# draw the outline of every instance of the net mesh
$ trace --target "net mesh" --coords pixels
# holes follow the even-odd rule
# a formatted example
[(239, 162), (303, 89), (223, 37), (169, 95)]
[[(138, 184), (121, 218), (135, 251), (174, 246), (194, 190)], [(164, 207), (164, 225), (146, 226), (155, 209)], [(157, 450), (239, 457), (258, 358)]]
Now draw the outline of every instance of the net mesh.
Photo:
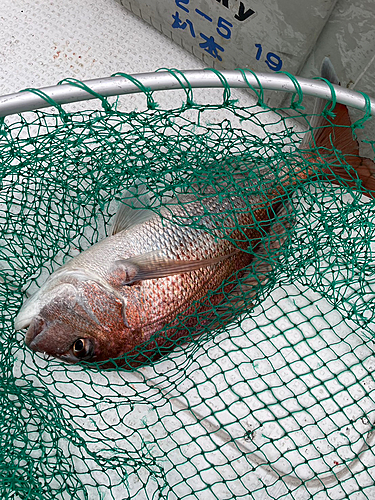
[[(295, 171), (310, 171), (312, 164), (298, 147), (312, 117), (293, 102), (290, 107), (300, 122), (290, 119), (283, 109), (244, 105), (231, 99), (229, 86), (215, 104), (196, 104), (189, 90), (182, 105), (172, 109), (160, 109), (149, 91), (145, 110), (123, 113), (118, 105), (105, 102), (104, 110), (30, 112), (2, 119), (0, 134), (1, 174), (0, 209), (1, 332), (0, 497), (19, 499), (162, 499), (317, 499), (374, 499), (374, 382), (373, 327), (375, 280), (373, 270), (375, 204), (359, 187), (349, 187), (345, 181), (332, 182), (323, 174), (298, 181)], [(247, 288), (244, 276), (237, 274), (222, 285), (230, 313), (222, 314), (222, 304), (216, 305), (211, 292), (211, 324), (198, 319), (199, 329), (183, 322), (183, 345), (173, 337), (169, 351), (154, 357), (155, 343), (138, 347), (151, 361), (135, 368), (114, 362), (112, 370), (88, 364), (69, 365), (30, 351), (24, 345), (24, 332), (14, 333), (13, 321), (26, 295), (33, 293), (53, 270), (107, 235), (109, 224), (125, 191), (137, 183), (146, 186), (155, 211), (172, 195), (196, 190), (204, 200), (210, 190), (244, 198), (252, 211), (251, 194), (264, 190), (259, 168), (275, 171), (274, 188), (285, 182), (285, 170), (279, 165), (290, 165), (287, 196), (283, 198), (289, 213), (280, 226), (264, 232), (264, 251), (249, 265), (252, 286)], [(228, 216), (236, 222), (236, 215), (223, 210), (214, 219), (220, 225)], [(201, 229), (202, 219), (190, 216), (189, 225)], [(338, 151), (335, 158), (350, 171), (350, 164)], [(240, 169), (249, 179), (230, 174)], [(173, 218), (175, 225), (186, 223), (186, 219)], [(235, 229), (245, 230), (238, 221)]]

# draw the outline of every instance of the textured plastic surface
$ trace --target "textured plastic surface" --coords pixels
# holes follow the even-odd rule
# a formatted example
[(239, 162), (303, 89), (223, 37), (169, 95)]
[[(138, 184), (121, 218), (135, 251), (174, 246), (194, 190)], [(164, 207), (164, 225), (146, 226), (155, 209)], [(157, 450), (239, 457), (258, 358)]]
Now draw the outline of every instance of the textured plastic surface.
[[(141, 20), (130, 13), (114, 0), (67, 0), (63, 2), (44, 0), (3, 0), (1, 4), (0, 21), (0, 53), (1, 61), (0, 84), (0, 95), (10, 94), (29, 87), (37, 88), (52, 85), (65, 78), (72, 77), (81, 80), (86, 80), (108, 76), (120, 71), (127, 73), (137, 73), (153, 71), (161, 67), (175, 67), (191, 69), (204, 68), (203, 63)], [(135, 108), (145, 99), (131, 96), (127, 100), (130, 108)]]
[(274, 71), (283, 70), (297, 73), (305, 61), (327, 20), (336, 0), (317, 0), (313, 2), (306, 0), (228, 0), (161, 0), (154, 2), (147, 0), (121, 0), (122, 4), (170, 37), (180, 45), (202, 58), (207, 65), (221, 69), (250, 68), (257, 71)]

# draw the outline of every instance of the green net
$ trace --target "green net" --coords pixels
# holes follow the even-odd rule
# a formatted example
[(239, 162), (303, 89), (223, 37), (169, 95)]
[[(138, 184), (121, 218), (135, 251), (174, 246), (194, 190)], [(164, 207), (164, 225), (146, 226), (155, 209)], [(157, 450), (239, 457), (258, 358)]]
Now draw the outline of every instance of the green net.
[[(375, 415), (373, 335), (375, 292), (373, 265), (375, 208), (344, 154), (334, 150), (334, 163), (342, 166), (352, 180), (334, 179), (325, 167), (332, 159), (332, 152), (316, 156), (317, 148), (302, 152), (300, 144), (313, 117), (293, 104), (288, 110), (246, 105), (231, 99), (228, 86), (215, 103), (197, 104), (189, 91), (183, 104), (171, 109), (160, 109), (149, 92), (145, 109), (135, 112), (121, 112), (121, 105), (105, 102), (104, 110), (31, 112), (3, 119), (0, 132), (1, 178), (0, 205), (1, 336), (0, 497), (6, 499), (246, 499), (375, 499), (375, 459), (372, 448)], [(179, 230), (205, 231), (215, 244), (223, 241), (249, 256), (245, 273), (233, 272), (201, 299), (193, 302), (187, 314), (179, 312), (176, 322), (170, 322), (134, 351), (112, 362), (111, 368), (89, 363), (71, 365), (25, 348), (23, 332), (14, 332), (14, 319), (25, 297), (35, 292), (54, 270), (109, 234), (110, 223), (125, 192), (130, 192), (151, 211), (161, 216), (162, 228), (171, 222)], [(270, 194), (279, 201), (263, 221), (256, 216), (261, 204), (269, 204)], [(241, 219), (241, 213), (251, 213), (251, 224)], [(212, 199), (221, 207), (210, 211)], [(287, 116), (291, 109), (298, 121)], [(250, 239), (255, 230), (257, 245)]]

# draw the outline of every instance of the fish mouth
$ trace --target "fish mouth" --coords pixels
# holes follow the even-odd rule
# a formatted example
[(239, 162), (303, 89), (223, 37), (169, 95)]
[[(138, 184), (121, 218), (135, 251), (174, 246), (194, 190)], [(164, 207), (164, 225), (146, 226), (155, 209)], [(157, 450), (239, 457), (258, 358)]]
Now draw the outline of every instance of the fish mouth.
[(71, 354), (65, 353), (67, 354), (64, 354), (56, 355), (57, 358), (64, 362), (71, 364), (76, 364), (80, 362), (78, 361), (81, 361)]
[(26, 334), (25, 341), (26, 345), (31, 349), (35, 351), (37, 351), (38, 336), (43, 330), (45, 326), (45, 321), (39, 316), (35, 318), (32, 321)]
[(36, 352), (46, 353), (67, 363), (74, 364), (80, 361), (70, 353), (58, 354), (54, 353), (54, 354), (49, 353), (39, 347), (42, 341), (44, 336), (41, 334), (45, 331), (46, 323), (41, 317), (35, 317), (32, 321), (26, 334), (25, 340), (25, 344), (32, 350)]
[(41, 317), (37, 315), (32, 321), (26, 334), (25, 339), (25, 343), (29, 348), (35, 352), (44, 353), (59, 359), (66, 363), (75, 364), (81, 361), (74, 356), (69, 352), (70, 351), (61, 353), (53, 352), (53, 353), (49, 351), (48, 346), (46, 346), (46, 336), (42, 334), (48, 333), (47, 328), (47, 322)]

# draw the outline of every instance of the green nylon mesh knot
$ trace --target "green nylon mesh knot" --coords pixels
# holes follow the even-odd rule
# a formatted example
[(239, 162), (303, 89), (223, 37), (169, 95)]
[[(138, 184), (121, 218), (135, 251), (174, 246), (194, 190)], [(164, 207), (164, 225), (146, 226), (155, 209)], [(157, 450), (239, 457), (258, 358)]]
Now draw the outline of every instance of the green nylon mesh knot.
[[(0, 279), (2, 340), (0, 346), (0, 498), (19, 499), (232, 499), (375, 499), (373, 442), (375, 413), (373, 340), (375, 303), (374, 253), (375, 202), (364, 196), (358, 177), (354, 186), (341, 179), (334, 185), (322, 167), (319, 177), (296, 182), (295, 171), (309, 172), (311, 156), (303, 156), (298, 147), (305, 132), (281, 110), (271, 110), (263, 103), (263, 89), (257, 94), (261, 108), (234, 101), (226, 81), (223, 96), (214, 103), (199, 104), (178, 70), (171, 70), (183, 87), (184, 103), (173, 109), (158, 108), (152, 93), (126, 74), (146, 94), (145, 110), (125, 112), (102, 97), (103, 109), (68, 112), (54, 102), (55, 111), (27, 113), (2, 120), (0, 139), (1, 169), (0, 188)], [(138, 181), (146, 186), (156, 209), (169, 195), (195, 189), (204, 197), (208, 186), (226, 197), (234, 191), (240, 196), (266, 189), (262, 173), (265, 167), (277, 173), (276, 187), (286, 180), (283, 164), (296, 167), (288, 178), (291, 185), (284, 200), (289, 209), (283, 232), (265, 233), (264, 244), (267, 251), (249, 266), (255, 282), (249, 291), (240, 275), (229, 278), (237, 285), (225, 294), (232, 307), (229, 320), (212, 301), (213, 329), (204, 324), (198, 337), (181, 322), (189, 342), (176, 345), (157, 360), (129, 372), (129, 366), (104, 370), (87, 364), (71, 366), (25, 349), (23, 332), (14, 333), (13, 320), (26, 294), (33, 293), (53, 270), (104, 237), (124, 191)], [(298, 101), (292, 106), (305, 128), (311, 118), (300, 106), (303, 96), (296, 85)], [(355, 179), (347, 158), (336, 150), (335, 157)], [(215, 221), (236, 220), (235, 212), (226, 212)], [(250, 179), (246, 184), (235, 175), (238, 169)], [(202, 221), (197, 217), (189, 222), (199, 228)], [(146, 359), (151, 347), (142, 346)], [(68, 81), (88, 90), (84, 83)], [(264, 277), (264, 264), (272, 265)], [(205, 299), (211, 302), (214, 291)]]
[(148, 89), (144, 87), (144, 85), (131, 75), (119, 72), (112, 75), (110, 76), (120, 76), (124, 77), (128, 79), (133, 83), (146, 95), (147, 99), (147, 107), (152, 110), (157, 108), (158, 106), (157, 102), (153, 99), (152, 92)]
[[(263, 88), (260, 82), (259, 78), (256, 73), (249, 69), (243, 70), (245, 69), (237, 69), (240, 71), (243, 78), (246, 83), (251, 90), (256, 94), (258, 98), (257, 105), (263, 107), (265, 106), (264, 101), (264, 93)], [(258, 84), (259, 88), (260, 89), (255, 89), (250, 83), (247, 78), (246, 72), (251, 73), (255, 78)]]
[(186, 108), (193, 107), (195, 104), (193, 98), (193, 90), (191, 85), (189, 81), (186, 77), (183, 72), (175, 68), (159, 68), (156, 72), (164, 71), (168, 71), (178, 82), (180, 86), (184, 91), (186, 96)]
[[(291, 102), (290, 104), (290, 108), (296, 110), (303, 110), (305, 106), (302, 106), (303, 97), (303, 93), (300, 85), (297, 79), (293, 75), (288, 72), (282, 71), (277, 72), (288, 76), (291, 80), (295, 88), (296, 92), (292, 96)], [(296, 100), (296, 97), (298, 97), (298, 100)]]

